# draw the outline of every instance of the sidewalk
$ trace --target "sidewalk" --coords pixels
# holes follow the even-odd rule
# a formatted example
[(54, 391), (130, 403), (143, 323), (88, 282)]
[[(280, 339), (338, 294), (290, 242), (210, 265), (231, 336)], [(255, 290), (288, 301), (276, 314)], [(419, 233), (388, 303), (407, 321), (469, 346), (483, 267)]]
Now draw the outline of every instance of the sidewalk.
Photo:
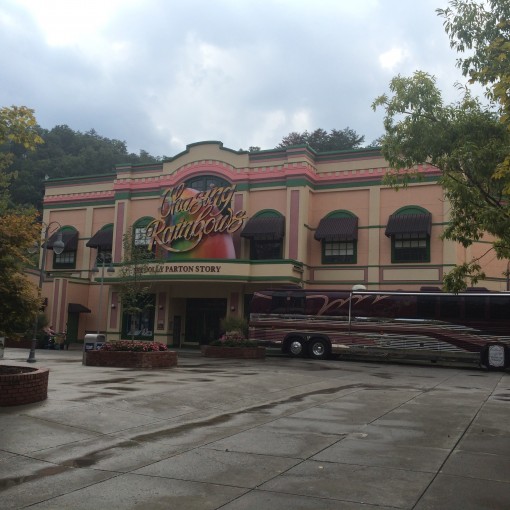
[[(256, 361), (225, 360), (202, 358), (199, 352), (179, 352), (179, 367), (167, 370), (147, 371), (82, 366), (80, 351), (36, 351), (37, 366), (50, 367), (49, 398), (44, 402), (16, 408), (0, 408), (0, 508), (96, 509), (257, 510), (287, 509), (354, 510), (402, 509), (433, 510), (509, 509), (510, 495), (510, 374), (477, 370), (358, 362), (296, 360), (282, 357)], [(4, 364), (25, 364), (26, 350), (6, 349)]]

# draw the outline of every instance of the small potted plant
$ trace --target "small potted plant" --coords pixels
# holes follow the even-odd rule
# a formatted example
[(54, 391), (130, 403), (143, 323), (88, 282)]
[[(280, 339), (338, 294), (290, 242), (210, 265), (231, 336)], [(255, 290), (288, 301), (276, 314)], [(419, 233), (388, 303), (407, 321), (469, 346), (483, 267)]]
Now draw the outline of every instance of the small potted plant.
[(242, 318), (233, 317), (222, 320), (222, 326), (225, 332), (220, 338), (212, 342), (208, 345), (203, 346), (202, 351), (203, 355), (207, 357), (214, 357), (246, 359), (260, 359), (265, 357), (265, 348), (260, 346), (254, 341), (248, 340), (247, 335), (248, 325), (246, 320)]

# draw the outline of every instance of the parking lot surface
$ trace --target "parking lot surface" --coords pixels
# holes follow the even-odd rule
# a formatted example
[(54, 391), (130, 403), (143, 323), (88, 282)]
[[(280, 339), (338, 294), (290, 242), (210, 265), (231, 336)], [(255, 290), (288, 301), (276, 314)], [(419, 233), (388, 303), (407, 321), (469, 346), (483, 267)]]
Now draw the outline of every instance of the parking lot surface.
[[(202, 358), (199, 352), (179, 352), (179, 367), (165, 370), (139, 370), (82, 366), (80, 351), (36, 351), (37, 366), (50, 368), (48, 400), (35, 404), (0, 409), (0, 509), (168, 509), (281, 510), (474, 509), (507, 510), (510, 506), (510, 374), (449, 367), (406, 365), (374, 362), (320, 361), (274, 357), (251, 361)], [(27, 350), (7, 349), (0, 363), (26, 365)]]

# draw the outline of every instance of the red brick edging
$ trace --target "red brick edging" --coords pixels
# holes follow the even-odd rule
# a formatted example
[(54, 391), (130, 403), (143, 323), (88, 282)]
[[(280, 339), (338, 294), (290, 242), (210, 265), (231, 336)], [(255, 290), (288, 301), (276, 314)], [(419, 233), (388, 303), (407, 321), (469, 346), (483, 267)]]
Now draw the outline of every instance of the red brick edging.
[(9, 406), (22, 405), (41, 401), (47, 398), (49, 372), (49, 368), (38, 368), (24, 367), (1, 365), (7, 367), (14, 372), (21, 368), (24, 373), (0, 373), (0, 406)]
[(92, 350), (84, 352), (84, 364), (88, 366), (118, 367), (121, 368), (142, 368), (146, 369), (155, 368), (169, 368), (177, 365), (177, 353), (173, 351), (134, 352), (132, 351), (110, 351)]
[(244, 359), (261, 359), (265, 358), (265, 347), (226, 347), (220, 346), (206, 345), (202, 347), (202, 352), (205, 357), (229, 358)]

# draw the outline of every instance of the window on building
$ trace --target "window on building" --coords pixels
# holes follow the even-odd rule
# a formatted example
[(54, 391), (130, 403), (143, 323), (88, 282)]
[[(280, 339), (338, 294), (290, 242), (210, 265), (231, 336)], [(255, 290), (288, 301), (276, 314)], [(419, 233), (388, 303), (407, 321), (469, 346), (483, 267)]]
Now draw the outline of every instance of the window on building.
[(108, 264), (112, 263), (112, 251), (111, 249), (107, 250), (107, 249), (102, 251), (98, 251), (96, 255), (96, 266), (101, 266), (104, 262), (104, 264)]
[(53, 266), (55, 269), (66, 268), (76, 268), (76, 251), (65, 251), (60, 254), (54, 254), (54, 262)]
[(430, 257), (429, 240), (430, 238), (424, 233), (404, 233), (400, 234), (394, 234), (392, 242), (392, 260), (395, 262), (428, 262)]
[(123, 338), (127, 338), (137, 340), (154, 340), (155, 295), (142, 296), (137, 304), (139, 311), (130, 313), (126, 312), (123, 314), (122, 329)]
[(148, 255), (149, 258), (155, 258), (156, 246), (154, 245), (150, 246), (151, 244), (151, 237), (147, 233), (147, 227), (154, 218), (146, 217), (138, 220), (133, 226), (133, 249), (144, 255)]
[[(53, 257), (53, 269), (76, 269), (76, 257), (78, 245), (78, 232), (72, 227), (65, 227), (60, 230), (62, 234), (62, 240), (64, 244), (64, 250), (59, 254), (54, 252)], [(53, 243), (57, 240), (58, 232), (52, 235), (48, 241), (48, 249), (53, 249)]]
[(99, 266), (104, 263), (108, 264), (112, 262), (113, 227), (113, 224), (109, 224), (104, 226), (93, 235), (86, 244), (87, 247), (97, 249), (96, 260), (96, 265)]
[(322, 264), (353, 264), (357, 262), (357, 246), (358, 218), (348, 211), (337, 211), (324, 218), (320, 221), (315, 233), (314, 238), (322, 242)]
[(349, 264), (356, 263), (356, 241), (323, 241), (323, 263), (340, 263)]
[(240, 236), (249, 239), (250, 243), (250, 260), (281, 260), (283, 257), (283, 246), (285, 226), (285, 219), (282, 215), (275, 211), (264, 211), (249, 219)]
[(431, 214), (427, 211), (418, 207), (406, 207), (391, 215), (386, 228), (385, 235), (391, 239), (391, 254), (393, 263), (405, 263), (430, 262), (430, 245), (431, 223)]
[(251, 239), (250, 244), (250, 260), (278, 260), (282, 259), (282, 254), (283, 248), (281, 240), (263, 240)]
[(202, 176), (194, 177), (184, 182), (186, 187), (199, 191), (206, 191), (214, 187), (226, 187), (230, 186), (230, 183), (224, 179), (215, 176), (207, 175)]

